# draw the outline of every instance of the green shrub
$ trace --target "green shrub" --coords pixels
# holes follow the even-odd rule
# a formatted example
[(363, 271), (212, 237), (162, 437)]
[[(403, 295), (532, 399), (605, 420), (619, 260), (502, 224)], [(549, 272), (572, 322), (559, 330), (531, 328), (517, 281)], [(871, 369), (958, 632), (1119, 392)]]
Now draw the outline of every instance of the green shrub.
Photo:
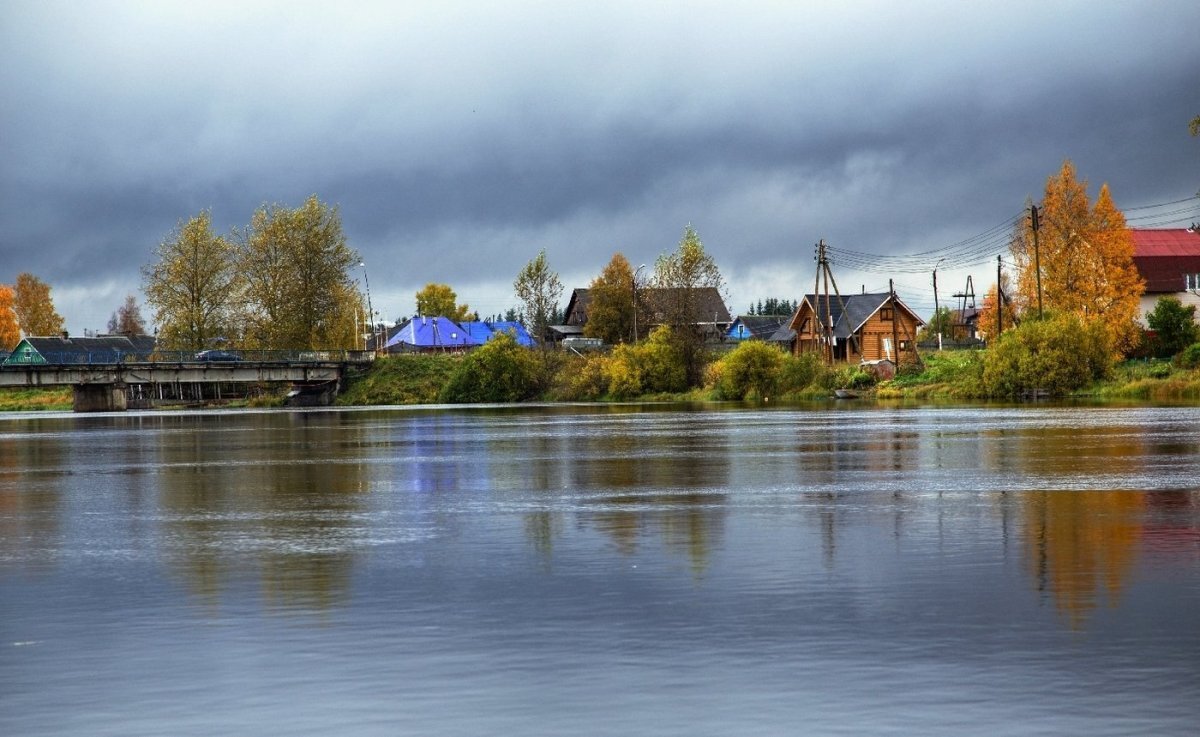
[(558, 401), (588, 401), (600, 399), (607, 393), (610, 379), (609, 356), (602, 353), (588, 353), (581, 356), (573, 354), (568, 355), (558, 367), (548, 391), (549, 398)]
[(1194, 369), (1200, 366), (1200, 343), (1194, 343), (1183, 350), (1176, 356), (1175, 361), (1181, 368), (1190, 369)]
[(1200, 327), (1195, 322), (1196, 306), (1190, 305), (1185, 307), (1176, 296), (1164, 296), (1157, 300), (1153, 309), (1146, 317), (1147, 324), (1154, 333), (1154, 337), (1149, 342), (1152, 355), (1165, 358), (1173, 356), (1200, 340)]
[(822, 373), (825, 368), (820, 355), (814, 352), (810, 352), (795, 356), (787, 356), (783, 362), (780, 371), (778, 390), (783, 393), (798, 393), (810, 387)]
[(1146, 374), (1149, 378), (1162, 379), (1169, 377), (1172, 373), (1172, 367), (1169, 363), (1157, 362), (1153, 362), (1147, 368)]
[(1042, 320), (1029, 321), (1003, 334), (993, 347), (988, 350), (983, 362), (982, 383), (985, 394), (995, 397), (1016, 398), (1035, 391), (1060, 396), (1081, 388), (1108, 375), (1112, 369), (1113, 361), (1107, 329), (1099, 319), (1086, 321), (1073, 314), (1062, 314)]
[(536, 394), (538, 386), (537, 368), (532, 355), (509, 334), (498, 334), (482, 347), (473, 351), (460, 363), (438, 396), (441, 401), (452, 403), (513, 402), (531, 398)]
[(780, 381), (781, 369), (787, 356), (778, 348), (760, 341), (745, 341), (718, 363), (716, 387), (720, 398), (727, 399), (766, 398), (775, 394)]
[(670, 329), (664, 325), (655, 329), (645, 342), (635, 345), (621, 344), (614, 351), (608, 365), (609, 375), (609, 394), (615, 398), (627, 398), (643, 394), (683, 392), (688, 388), (685, 366), (681, 356), (673, 343)]

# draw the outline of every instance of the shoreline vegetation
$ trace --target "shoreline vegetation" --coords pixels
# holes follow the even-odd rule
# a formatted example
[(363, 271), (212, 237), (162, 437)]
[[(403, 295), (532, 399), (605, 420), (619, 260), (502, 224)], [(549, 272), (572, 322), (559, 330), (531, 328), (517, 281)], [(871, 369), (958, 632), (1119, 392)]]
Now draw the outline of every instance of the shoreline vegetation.
[[(833, 399), (836, 392), (852, 394), (859, 401), (940, 402), (1016, 402), (1037, 399), (1137, 402), (1200, 401), (1200, 342), (1168, 358), (1142, 357), (1118, 361), (1104, 346), (1103, 335), (1075, 318), (1064, 316), (1030, 323), (1005, 333), (997, 344), (987, 349), (924, 352), (918, 364), (904, 363), (892, 378), (880, 379), (865, 366), (846, 363), (826, 365), (817, 353), (794, 355), (762, 341), (746, 341), (729, 350), (708, 353), (698, 383), (690, 382), (669, 330), (662, 327), (638, 344), (619, 344), (610, 351), (579, 354), (555, 350), (532, 350), (519, 346), (510, 334), (502, 334), (482, 347), (466, 353), (403, 354), (378, 358), (369, 368), (348, 377), (335, 406), (364, 406), (543, 402), (672, 402), (743, 401), (781, 404)], [(11, 388), (0, 390), (0, 412), (68, 411), (72, 409), (71, 387)], [(261, 395), (203, 405), (217, 407), (283, 407), (286, 386)]]
[[(649, 391), (643, 394), (614, 396), (607, 393), (591, 396), (570, 396), (557, 389), (511, 402), (652, 402), (741, 401), (771, 403), (799, 403), (833, 399), (835, 389), (852, 387), (858, 401), (977, 402), (1027, 400), (1037, 397), (988, 397), (977, 390), (979, 352), (943, 352), (923, 355), (923, 371), (902, 373), (889, 381), (874, 382), (856, 366), (818, 366), (808, 385), (763, 394), (754, 389), (742, 396), (728, 396), (714, 385), (683, 391)], [(411, 354), (378, 359), (366, 373), (353, 379), (336, 401), (338, 407), (437, 405), (444, 402), (443, 389), (465, 356), (446, 354)], [(1200, 369), (1185, 368), (1165, 359), (1135, 359), (1114, 366), (1111, 377), (1053, 398), (1059, 400), (1158, 402), (1200, 401)], [(71, 387), (0, 389), (0, 412), (71, 412)], [(213, 403), (212, 407), (283, 407), (283, 395)], [(587, 364), (578, 356), (561, 361), (564, 368), (579, 368)]]

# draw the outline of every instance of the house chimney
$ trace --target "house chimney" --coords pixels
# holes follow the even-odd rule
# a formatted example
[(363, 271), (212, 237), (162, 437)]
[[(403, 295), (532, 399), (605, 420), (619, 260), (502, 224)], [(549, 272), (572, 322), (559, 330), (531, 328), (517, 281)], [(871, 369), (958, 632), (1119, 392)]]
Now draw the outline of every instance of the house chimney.
[(64, 341), (69, 339), (69, 335), (68, 331), (64, 330), (63, 332), (62, 330), (61, 336)]

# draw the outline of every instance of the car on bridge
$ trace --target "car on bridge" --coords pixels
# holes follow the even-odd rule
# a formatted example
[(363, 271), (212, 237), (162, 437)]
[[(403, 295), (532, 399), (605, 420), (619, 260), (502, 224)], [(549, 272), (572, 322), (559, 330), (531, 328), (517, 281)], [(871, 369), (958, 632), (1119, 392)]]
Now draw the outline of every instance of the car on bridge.
[(224, 350), (205, 350), (195, 354), (195, 360), (207, 362), (239, 362), (243, 360), (241, 356)]

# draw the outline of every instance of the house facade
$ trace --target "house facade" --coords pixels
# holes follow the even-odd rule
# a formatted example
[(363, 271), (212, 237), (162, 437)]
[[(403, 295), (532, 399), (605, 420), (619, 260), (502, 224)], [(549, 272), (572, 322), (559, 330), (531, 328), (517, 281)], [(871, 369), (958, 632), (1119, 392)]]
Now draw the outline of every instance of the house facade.
[(789, 316), (783, 315), (740, 315), (735, 318), (725, 333), (725, 338), (732, 341), (755, 340), (767, 340), (789, 321)]
[(793, 349), (797, 355), (809, 352), (831, 353), (833, 361), (862, 362), (890, 360), (896, 363), (915, 360), (917, 331), (925, 323), (896, 296), (890, 293), (848, 295), (841, 297), (809, 294), (804, 297), (788, 325), (795, 333)]
[(1130, 229), (1134, 244), (1134, 265), (1146, 285), (1139, 307), (1139, 320), (1146, 326), (1146, 316), (1153, 310), (1158, 299), (1165, 296), (1175, 296), (1185, 305), (1197, 306), (1200, 313), (1200, 228), (1193, 227), (1186, 229)]

